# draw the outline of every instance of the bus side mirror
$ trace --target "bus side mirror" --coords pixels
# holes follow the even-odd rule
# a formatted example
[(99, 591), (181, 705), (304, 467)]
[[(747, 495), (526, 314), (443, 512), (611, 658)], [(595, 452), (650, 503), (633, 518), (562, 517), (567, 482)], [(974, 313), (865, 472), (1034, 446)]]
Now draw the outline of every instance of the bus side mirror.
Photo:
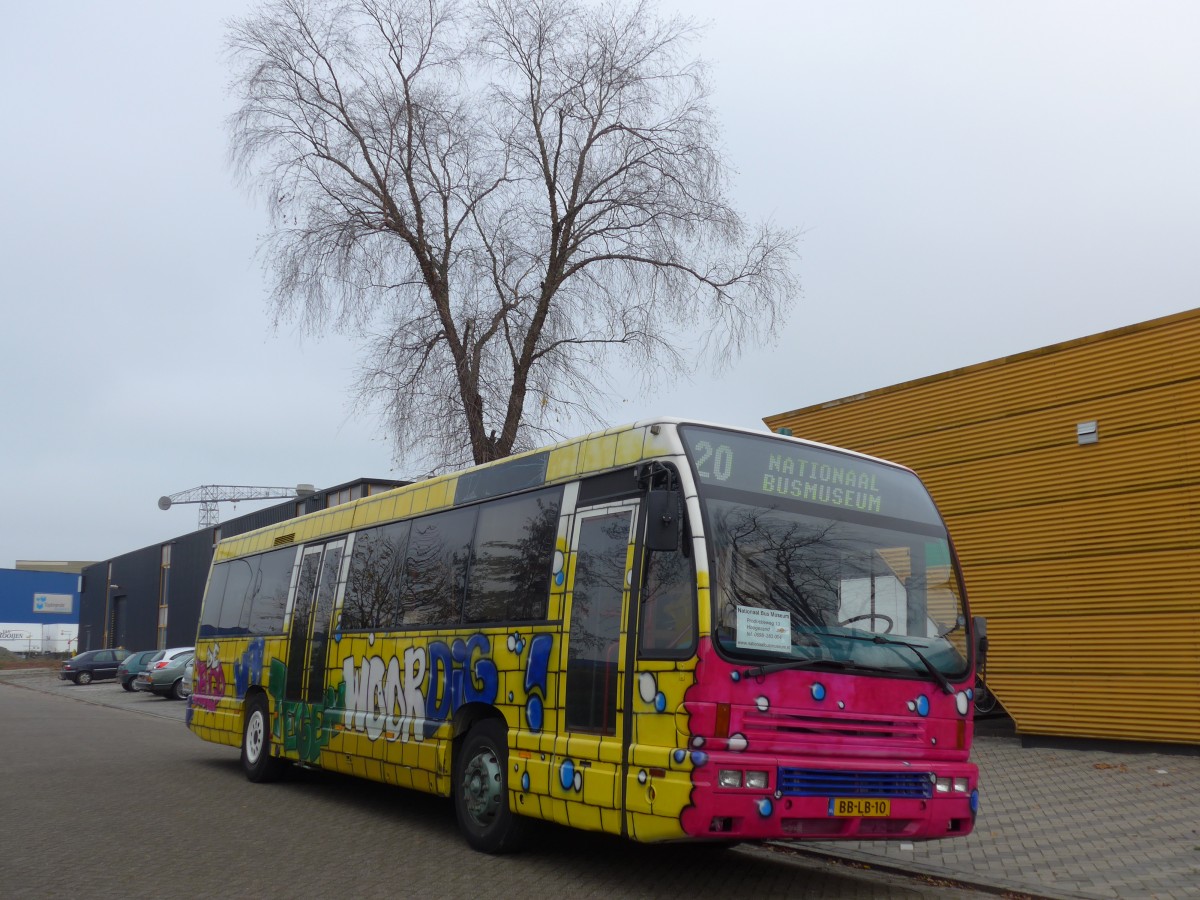
[(986, 659), (988, 650), (987, 621), (986, 617), (980, 616), (974, 616), (972, 619), (976, 656), (976, 667), (978, 668), (982, 666)]
[(652, 551), (673, 551), (678, 549), (681, 535), (681, 497), (678, 490), (655, 490), (646, 494), (644, 502), (646, 509), (646, 526), (645, 549)]

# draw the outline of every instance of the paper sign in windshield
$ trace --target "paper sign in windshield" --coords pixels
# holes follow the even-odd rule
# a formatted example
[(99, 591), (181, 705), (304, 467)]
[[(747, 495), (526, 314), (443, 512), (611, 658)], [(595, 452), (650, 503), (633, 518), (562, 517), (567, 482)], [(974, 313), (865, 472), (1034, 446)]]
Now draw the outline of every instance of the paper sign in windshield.
[(751, 607), (736, 606), (736, 647), (744, 649), (791, 652), (791, 621), (789, 612)]

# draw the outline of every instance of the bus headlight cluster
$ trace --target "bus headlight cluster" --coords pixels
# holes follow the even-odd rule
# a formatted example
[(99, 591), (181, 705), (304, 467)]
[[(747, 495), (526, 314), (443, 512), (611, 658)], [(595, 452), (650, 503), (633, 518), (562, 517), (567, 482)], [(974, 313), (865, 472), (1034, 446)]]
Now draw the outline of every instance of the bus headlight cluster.
[(935, 783), (935, 788), (937, 793), (948, 793), (952, 792), (961, 793), (967, 793), (969, 790), (968, 777), (937, 777)]
[(765, 790), (768, 786), (768, 772), (759, 770), (747, 770), (723, 769), (718, 771), (718, 785), (723, 788), (744, 788), (759, 790)]

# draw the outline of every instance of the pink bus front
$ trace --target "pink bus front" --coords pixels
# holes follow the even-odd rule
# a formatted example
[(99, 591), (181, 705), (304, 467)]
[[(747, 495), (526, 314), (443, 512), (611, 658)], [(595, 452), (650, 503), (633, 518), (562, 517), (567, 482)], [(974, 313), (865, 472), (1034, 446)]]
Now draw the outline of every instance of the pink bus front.
[(694, 682), (684, 696), (693, 793), (680, 823), (689, 836), (731, 839), (919, 840), (964, 835), (972, 830), (978, 808), (978, 770), (971, 762), (973, 664), (984, 630), (968, 616), (959, 568), (942, 519), (921, 481), (907, 468), (815, 444), (688, 424), (679, 428), (697, 490), (688, 503), (690, 530), (709, 570), (700, 576), (700, 602), (711, 611), (711, 632), (699, 641)]

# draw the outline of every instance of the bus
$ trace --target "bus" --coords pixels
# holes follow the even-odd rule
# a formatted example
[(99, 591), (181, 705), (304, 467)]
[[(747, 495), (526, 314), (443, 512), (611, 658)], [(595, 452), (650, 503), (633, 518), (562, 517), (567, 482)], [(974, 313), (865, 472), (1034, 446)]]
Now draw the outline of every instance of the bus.
[(493, 854), (517, 848), (536, 819), (643, 841), (918, 840), (967, 835), (979, 806), (977, 767), (971, 763), (974, 669), (985, 648), (985, 621), (970, 619), (956, 554), (934, 502), (914, 471), (876, 458), (792, 437), (672, 419), (657, 419), (615, 428), (458, 472), (438, 476), (220, 541), (215, 550), (198, 628), (188, 728), (205, 740), (240, 748), (242, 768), (251, 782), (271, 781), (290, 765), (315, 767), (448, 797), (467, 844)]

